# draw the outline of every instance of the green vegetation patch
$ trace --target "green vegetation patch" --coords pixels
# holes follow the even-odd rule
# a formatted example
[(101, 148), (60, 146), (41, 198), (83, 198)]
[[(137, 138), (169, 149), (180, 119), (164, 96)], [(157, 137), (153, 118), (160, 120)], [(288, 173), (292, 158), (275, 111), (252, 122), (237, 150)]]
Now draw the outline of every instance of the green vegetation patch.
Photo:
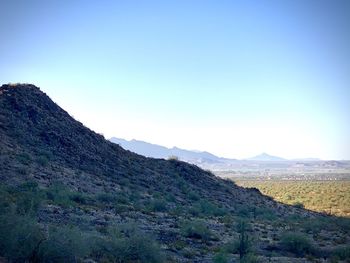
[(350, 181), (285, 181), (281, 180), (277, 181), (240, 180), (236, 182), (240, 186), (259, 189), (264, 194), (273, 197), (275, 200), (301, 208), (305, 207), (307, 209), (319, 212), (324, 212), (331, 215), (350, 217)]

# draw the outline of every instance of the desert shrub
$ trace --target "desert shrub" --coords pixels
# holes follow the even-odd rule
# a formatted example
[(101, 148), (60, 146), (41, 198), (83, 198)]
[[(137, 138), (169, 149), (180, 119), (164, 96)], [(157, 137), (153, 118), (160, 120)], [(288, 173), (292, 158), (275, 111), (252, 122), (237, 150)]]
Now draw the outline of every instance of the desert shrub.
[(176, 205), (176, 206), (172, 208), (169, 212), (171, 215), (179, 217), (177, 216), (179, 216), (184, 213), (184, 207), (180, 205)]
[(159, 199), (155, 199), (150, 201), (149, 202), (146, 206), (146, 207), (148, 211), (157, 212), (163, 212), (167, 211), (167, 204), (165, 200)]
[(32, 161), (32, 159), (30, 155), (26, 153), (20, 153), (22, 154), (18, 154), (16, 157), (17, 161), (18, 161), (22, 164), (25, 165), (29, 165)]
[(54, 204), (59, 205), (63, 207), (68, 207), (72, 205), (72, 201), (71, 201), (70, 197), (72, 193), (67, 186), (60, 182), (55, 182), (46, 190), (47, 199), (52, 201)]
[(276, 220), (277, 217), (275, 213), (272, 209), (266, 208), (262, 208), (258, 207), (253, 209), (254, 217), (260, 218), (260, 219), (272, 221), (272, 220)]
[(125, 178), (120, 178), (119, 180), (119, 184), (122, 186), (126, 187), (130, 185), (130, 183), (129, 179), (124, 177)]
[(176, 198), (175, 197), (172, 193), (168, 192), (169, 193), (166, 193), (165, 197), (166, 201), (170, 202), (174, 202), (172, 203), (176, 202)]
[(135, 202), (139, 202), (142, 198), (142, 197), (139, 191), (134, 191), (136, 192), (132, 192), (129, 197), (121, 193), (118, 195), (117, 200), (118, 203), (122, 203), (126, 204), (130, 202), (128, 201)]
[(213, 262), (216, 263), (228, 263), (229, 261), (228, 255), (224, 252), (220, 251), (221, 252), (216, 253), (214, 257), (213, 258)]
[(347, 260), (348, 263), (350, 260), (350, 246), (342, 246), (337, 248), (332, 251), (332, 258), (340, 260)]
[(193, 191), (189, 191), (188, 194), (188, 198), (193, 201), (198, 201), (200, 198), (199, 194)]
[(38, 247), (44, 238), (44, 235), (38, 224), (36, 223), (34, 219), (28, 216), (22, 216), (12, 212), (7, 214), (3, 214), (0, 218), (0, 255), (4, 257), (10, 261), (17, 262), (24, 262), (31, 261), (37, 254)]
[(248, 207), (245, 205), (238, 205), (236, 215), (237, 213), (237, 216), (244, 218), (249, 218), (251, 215), (249, 207)]
[(226, 215), (220, 218), (220, 222), (224, 224), (225, 224), (225, 226), (230, 228), (231, 227), (232, 227), (234, 220), (232, 216), (230, 214), (226, 214)]
[(235, 254), (239, 253), (239, 248), (238, 250), (239, 245), (239, 241), (235, 239), (231, 239), (233, 240), (230, 240), (226, 243), (225, 243), (223, 247), (224, 251), (227, 251), (225, 252)]
[(88, 195), (78, 192), (75, 192), (71, 193), (71, 194), (69, 198), (71, 198), (69, 199), (76, 203), (84, 205), (85, 204), (87, 204), (91, 202), (92, 201), (90, 197)]
[(10, 211), (13, 205), (12, 202), (12, 198), (7, 189), (5, 186), (0, 186), (0, 215), (4, 214)]
[(318, 233), (324, 229), (327, 229), (329, 222), (326, 221), (328, 220), (324, 220), (320, 218), (316, 218), (318, 219), (311, 219), (302, 221), (302, 226), (306, 232), (317, 233)]
[(39, 165), (46, 167), (47, 166), (49, 162), (49, 158), (45, 155), (40, 155), (42, 156), (37, 157), (37, 161)]
[(193, 205), (189, 211), (193, 216), (222, 216), (226, 214), (227, 212), (225, 209), (221, 208), (214, 204), (206, 200), (200, 200)]
[(72, 227), (68, 227), (50, 227), (48, 237), (40, 246), (38, 255), (41, 262), (77, 262), (78, 259), (81, 259), (85, 256), (89, 254), (89, 247), (87, 243), (87, 240), (80, 230), (76, 228)]
[(22, 193), (21, 195), (17, 197), (16, 204), (16, 209), (17, 213), (24, 215), (27, 214), (36, 214), (40, 205), (42, 201), (42, 198), (39, 196), (35, 194), (31, 193)]
[(185, 179), (180, 176), (176, 174), (174, 178), (176, 179), (176, 182), (175, 182), (177, 186), (180, 190), (182, 193), (186, 194), (188, 193), (190, 188), (188, 184)]
[(240, 261), (242, 263), (259, 263), (260, 261), (257, 256), (252, 253), (249, 253), (244, 256), (243, 257)]
[(30, 180), (28, 181), (27, 181), (18, 186), (18, 190), (21, 191), (26, 191), (35, 192), (39, 191), (39, 186), (37, 182)]
[(19, 174), (24, 175), (28, 175), (29, 171), (29, 170), (27, 166), (25, 166), (21, 165), (23, 166), (18, 166), (17, 169), (16, 169)]
[(340, 217), (336, 218), (332, 218), (331, 222), (334, 223), (335, 226), (339, 227), (343, 231), (350, 232), (350, 218), (343, 218)]
[(305, 235), (301, 233), (287, 232), (282, 235), (280, 243), (283, 249), (284, 249), (297, 255), (298, 256), (302, 256), (312, 251), (312, 245), (309, 239)]
[(133, 225), (128, 225), (115, 228), (109, 228), (107, 236), (98, 239), (93, 248), (93, 256), (97, 261), (126, 262), (164, 262), (164, 257), (158, 244), (153, 239), (141, 232)]
[(200, 203), (201, 209), (203, 214), (206, 215), (218, 216), (222, 216), (226, 214), (226, 210), (222, 208), (217, 206), (217, 205), (205, 200), (201, 200)]
[(67, 186), (60, 182), (54, 182), (46, 191), (46, 198), (54, 203), (54, 204), (59, 205), (63, 207), (69, 207), (74, 205), (75, 203), (80, 204), (84, 204), (93, 203), (93, 199), (89, 196), (86, 194), (69, 189)]
[[(128, 204), (129, 202), (129, 200), (127, 196), (123, 195), (117, 195), (116, 198), (116, 203), (121, 204)], [(133, 198), (133, 197), (131, 194), (130, 199), (132, 199), (132, 197), (134, 201), (141, 199), (140, 198)]]
[(115, 214), (118, 214), (126, 212), (130, 210), (132, 208), (128, 205), (122, 204), (117, 204), (114, 206), (114, 210)]
[(209, 229), (205, 223), (206, 222), (199, 220), (195, 220), (197, 221), (188, 221), (183, 223), (181, 229), (181, 231), (184, 236), (189, 238), (200, 239), (207, 241), (209, 241), (211, 239), (212, 235), (211, 231)]
[(29, 181), (22, 184), (16, 188), (14, 187), (10, 190), (15, 202), (17, 214), (18, 213), (22, 215), (29, 214), (35, 215), (37, 212), (40, 205), (44, 198), (44, 196), (43, 192), (39, 187), (37, 183), (32, 181)]
[(41, 203), (44, 198), (44, 192), (39, 188), (37, 183), (29, 181), (15, 187), (5, 186), (0, 187), (0, 214), (9, 212), (11, 209), (15, 209), (18, 214), (24, 215), (28, 214), (35, 215)]
[(108, 203), (106, 204), (116, 202), (117, 198), (116, 199), (116, 195), (109, 193), (99, 193), (97, 196), (97, 200), (102, 203)]
[(188, 209), (188, 213), (193, 216), (196, 217), (200, 217), (202, 212), (201, 207), (198, 205), (194, 205), (192, 206)]

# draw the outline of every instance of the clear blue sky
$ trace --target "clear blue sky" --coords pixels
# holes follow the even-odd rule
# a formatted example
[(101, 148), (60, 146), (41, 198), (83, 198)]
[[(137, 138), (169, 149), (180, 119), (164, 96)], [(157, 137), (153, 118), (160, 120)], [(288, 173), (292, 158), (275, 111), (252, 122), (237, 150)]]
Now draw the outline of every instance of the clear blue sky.
[(176, 146), (189, 149), (207, 150), (221, 156), (241, 158), (266, 152), (288, 158), (305, 157), (318, 157), (326, 159), (350, 159), (350, 1), (343, 0), (329, 1), (319, 0), (213, 1), (129, 1), (53, 1), (1, 0), (0, 5), (0, 83), (25, 82), (36, 84), (54, 100), (84, 124), (107, 137), (135, 138), (167, 146)]

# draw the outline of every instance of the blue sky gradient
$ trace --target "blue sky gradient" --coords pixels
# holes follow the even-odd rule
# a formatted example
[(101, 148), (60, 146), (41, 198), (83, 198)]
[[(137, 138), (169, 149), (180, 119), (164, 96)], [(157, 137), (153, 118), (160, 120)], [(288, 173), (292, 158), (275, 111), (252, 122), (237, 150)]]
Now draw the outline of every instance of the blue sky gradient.
[(163, 145), (210, 151), (218, 155), (235, 158), (242, 158), (264, 152), (288, 158), (305, 157), (318, 157), (326, 159), (350, 159), (350, 1), (343, 0), (333, 1), (270, 0), (261, 1), (47, 1), (4, 0), (0, 2), (0, 83), (17, 82), (28, 82), (39, 86), (53, 99), (84, 124), (107, 137), (135, 138)]

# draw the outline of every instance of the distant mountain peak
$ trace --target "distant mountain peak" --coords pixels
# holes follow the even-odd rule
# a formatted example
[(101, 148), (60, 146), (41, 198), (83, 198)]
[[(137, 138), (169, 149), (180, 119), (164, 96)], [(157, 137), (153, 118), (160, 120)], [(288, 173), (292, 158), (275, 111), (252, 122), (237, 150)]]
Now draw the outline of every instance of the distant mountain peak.
[(245, 159), (247, 160), (256, 161), (285, 161), (287, 160), (281, 157), (271, 155), (265, 152), (262, 153), (256, 156), (249, 158)]

